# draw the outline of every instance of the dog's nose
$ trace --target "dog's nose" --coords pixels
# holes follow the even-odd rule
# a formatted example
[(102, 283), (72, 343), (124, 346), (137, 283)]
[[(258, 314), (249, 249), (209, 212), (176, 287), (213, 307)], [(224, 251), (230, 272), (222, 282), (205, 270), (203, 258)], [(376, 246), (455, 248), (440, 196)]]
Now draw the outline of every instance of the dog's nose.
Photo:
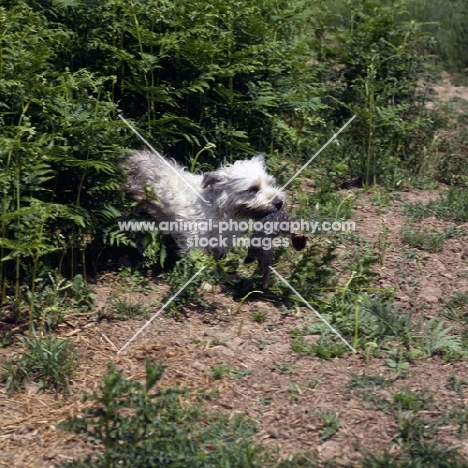
[(272, 204), (277, 208), (275, 209), (280, 210), (283, 206), (283, 201), (281, 199), (277, 199), (279, 200), (277, 200)]

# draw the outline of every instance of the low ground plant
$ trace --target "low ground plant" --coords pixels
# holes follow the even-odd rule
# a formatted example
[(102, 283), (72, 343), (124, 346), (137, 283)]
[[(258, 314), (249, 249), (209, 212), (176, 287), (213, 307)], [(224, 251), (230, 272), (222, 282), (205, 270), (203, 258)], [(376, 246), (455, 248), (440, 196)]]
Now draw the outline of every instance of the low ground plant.
[(252, 318), (255, 322), (260, 323), (264, 323), (268, 316), (268, 312), (264, 311), (255, 311), (253, 312), (252, 313)]
[(444, 244), (445, 236), (432, 228), (413, 228), (406, 226), (401, 229), (400, 236), (401, 242), (408, 246), (432, 252), (437, 252), (441, 250)]
[(59, 340), (52, 337), (42, 338), (32, 337), (34, 338), (24, 338), (24, 349), (19, 357), (9, 361), (5, 364), (1, 370), (0, 379), (4, 384), (6, 389), (10, 391), (18, 389), (23, 386), (26, 381), (30, 380), (37, 383), (41, 389), (53, 389), (57, 391), (62, 391), (67, 390), (75, 372), (78, 363), (76, 351), (68, 340)]
[(117, 299), (110, 304), (110, 310), (106, 313), (106, 317), (121, 320), (134, 319), (141, 320), (149, 318), (149, 312), (147, 307), (140, 303), (126, 300), (122, 299)]
[(186, 305), (191, 304), (205, 307), (209, 307), (211, 303), (209, 294), (204, 295), (200, 294), (199, 288), (203, 281), (215, 286), (220, 280), (216, 262), (213, 257), (206, 255), (199, 251), (194, 250), (180, 259), (176, 264), (172, 271), (165, 272), (163, 276), (168, 282), (170, 286), (170, 290), (166, 296), (161, 302), (166, 303), (171, 297), (173, 299), (168, 306), (168, 311), (172, 314), (178, 314)]
[(323, 425), (322, 429), (320, 433), (322, 440), (326, 440), (334, 436), (338, 431), (341, 426), (338, 414), (332, 410), (328, 410), (324, 412), (322, 412), (315, 410), (308, 410), (318, 417), (321, 421)]
[(440, 198), (426, 204), (418, 203), (404, 205), (404, 213), (414, 219), (417, 220), (433, 216), (446, 221), (459, 222), (463, 223), (468, 221), (468, 191), (464, 189), (456, 188), (453, 187), (448, 190), (442, 192)]
[(75, 461), (62, 464), (62, 468), (108, 467), (119, 465), (145, 468), (149, 466), (182, 467), (192, 467), (196, 468), (222, 466), (245, 468), (264, 467), (291, 468), (301, 466), (316, 466), (315, 464), (303, 465), (297, 456), (291, 456), (281, 460), (254, 444), (255, 424), (240, 414), (230, 417), (204, 411), (200, 405), (192, 403), (198, 398), (201, 403), (204, 399), (203, 394), (195, 394), (186, 389), (176, 388), (161, 388), (159, 382), (166, 368), (161, 362), (154, 364), (146, 361), (146, 381), (142, 383), (127, 379), (110, 365), (99, 390), (84, 397), (88, 403), (83, 415), (72, 417), (59, 426), (64, 430), (86, 436), (91, 442), (102, 447), (99, 453)]
[(207, 375), (213, 378), (213, 379), (220, 380), (227, 376), (231, 375), (234, 372), (230, 363), (225, 363), (227, 364), (213, 364), (209, 367), (212, 368), (207, 373)]

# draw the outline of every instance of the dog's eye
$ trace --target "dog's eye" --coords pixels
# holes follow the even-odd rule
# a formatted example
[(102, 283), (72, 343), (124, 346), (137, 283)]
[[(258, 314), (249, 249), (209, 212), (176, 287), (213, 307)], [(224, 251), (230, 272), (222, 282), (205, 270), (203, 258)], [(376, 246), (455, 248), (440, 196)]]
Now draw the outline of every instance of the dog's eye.
[(260, 189), (259, 188), (258, 186), (252, 186), (254, 187), (250, 187), (247, 191), (249, 192), (247, 193), (253, 194), (258, 193)]

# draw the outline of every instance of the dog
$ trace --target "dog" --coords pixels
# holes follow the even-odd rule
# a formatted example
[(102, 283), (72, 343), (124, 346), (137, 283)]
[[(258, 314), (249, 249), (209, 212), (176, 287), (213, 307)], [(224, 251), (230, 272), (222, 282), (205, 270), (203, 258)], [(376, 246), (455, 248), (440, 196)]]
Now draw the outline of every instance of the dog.
[[(201, 174), (194, 174), (158, 153), (146, 151), (137, 151), (124, 156), (121, 163), (128, 174), (124, 189), (139, 202), (139, 208), (160, 222), (178, 222), (182, 229), (173, 226), (171, 233), (177, 243), (179, 256), (196, 247), (218, 259), (223, 258), (232, 246), (237, 235), (243, 231), (236, 227), (239, 221), (259, 220), (270, 214), (281, 210), (285, 202), (285, 193), (276, 186), (274, 178), (267, 173), (263, 155), (258, 155), (249, 160), (241, 160), (225, 165), (214, 171)], [(220, 229), (220, 225), (229, 226), (228, 230)]]

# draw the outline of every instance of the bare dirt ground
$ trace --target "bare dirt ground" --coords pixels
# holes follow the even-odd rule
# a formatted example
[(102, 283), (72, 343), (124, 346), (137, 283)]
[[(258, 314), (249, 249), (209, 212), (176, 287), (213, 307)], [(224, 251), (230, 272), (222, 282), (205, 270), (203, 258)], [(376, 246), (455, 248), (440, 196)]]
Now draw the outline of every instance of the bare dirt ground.
[[(116, 353), (146, 322), (134, 320), (120, 321), (106, 320), (95, 322), (86, 317), (69, 316), (59, 327), (57, 337), (73, 339), (78, 350), (81, 364), (77, 371), (69, 394), (40, 393), (36, 384), (29, 383), (24, 390), (10, 394), (0, 387), (0, 466), (49, 468), (97, 450), (92, 444), (70, 434), (57, 430), (56, 425), (70, 416), (80, 414), (86, 405), (80, 398), (83, 393), (97, 390), (110, 361), (132, 379), (143, 379), (145, 356), (156, 362), (162, 358), (168, 367), (160, 385), (175, 385), (198, 389), (217, 390), (219, 396), (208, 401), (205, 408), (230, 414), (242, 412), (259, 423), (258, 443), (285, 453), (311, 452), (321, 460), (333, 459), (337, 465), (359, 466), (359, 447), (376, 453), (384, 449), (396, 450), (394, 446), (397, 429), (394, 415), (379, 409), (347, 385), (354, 375), (379, 375), (391, 381), (391, 386), (379, 391), (380, 397), (388, 399), (402, 388), (427, 392), (433, 397), (429, 408), (423, 411), (425, 416), (433, 419), (446, 414), (448, 408), (460, 408), (468, 403), (445, 385), (452, 374), (464, 379), (468, 374), (467, 360), (447, 363), (437, 357), (412, 362), (409, 377), (397, 379), (382, 359), (366, 359), (360, 354), (327, 360), (293, 353), (289, 331), (310, 321), (311, 314), (306, 307), (298, 307), (292, 314), (284, 315), (280, 309), (281, 304), (260, 296), (245, 302), (239, 312), (239, 303), (225, 293), (216, 292), (216, 311), (189, 310), (177, 319), (158, 317), (121, 355)], [(440, 314), (444, 302), (454, 291), (468, 291), (468, 239), (467, 235), (447, 239), (441, 251), (434, 253), (422, 251), (412, 258), (400, 240), (400, 229), (408, 220), (402, 213), (401, 202), (426, 202), (439, 196), (436, 191), (410, 191), (382, 206), (375, 203), (370, 195), (361, 193), (356, 202), (353, 216), (359, 232), (375, 243), (386, 226), (389, 233), (383, 266), (378, 273), (375, 286), (395, 289), (396, 305), (429, 318)], [(129, 293), (125, 282), (110, 274), (100, 278), (95, 288), (97, 310), (104, 308), (110, 294), (130, 295), (135, 302), (148, 305), (151, 313), (157, 312), (168, 286), (160, 280), (152, 281), (150, 291)], [(457, 437), (455, 422), (449, 420), (438, 427), (438, 439), (447, 445), (455, 446), (468, 458), (468, 440)], [(331, 410), (339, 416), (341, 425), (336, 434), (326, 441), (321, 438), (323, 423), (315, 412)], [(209, 376), (210, 365), (228, 363), (236, 370), (249, 369), (251, 373), (241, 378), (226, 377), (218, 381)], [(20, 352), (20, 347), (15, 345), (0, 350), (0, 365)], [(441, 230), (451, 224), (434, 218), (429, 218), (417, 223)], [(442, 100), (453, 96), (445, 80), (436, 91)], [(253, 311), (265, 311), (268, 317), (263, 324), (252, 320)], [(468, 88), (455, 96), (464, 94), (468, 101)]]
[(438, 83), (433, 85), (431, 90), (435, 98), (427, 104), (429, 108), (434, 108), (438, 106), (441, 102), (446, 103), (461, 100), (468, 102), (468, 86), (460, 86), (453, 83), (453, 76), (446, 72), (442, 72), (440, 79)]

